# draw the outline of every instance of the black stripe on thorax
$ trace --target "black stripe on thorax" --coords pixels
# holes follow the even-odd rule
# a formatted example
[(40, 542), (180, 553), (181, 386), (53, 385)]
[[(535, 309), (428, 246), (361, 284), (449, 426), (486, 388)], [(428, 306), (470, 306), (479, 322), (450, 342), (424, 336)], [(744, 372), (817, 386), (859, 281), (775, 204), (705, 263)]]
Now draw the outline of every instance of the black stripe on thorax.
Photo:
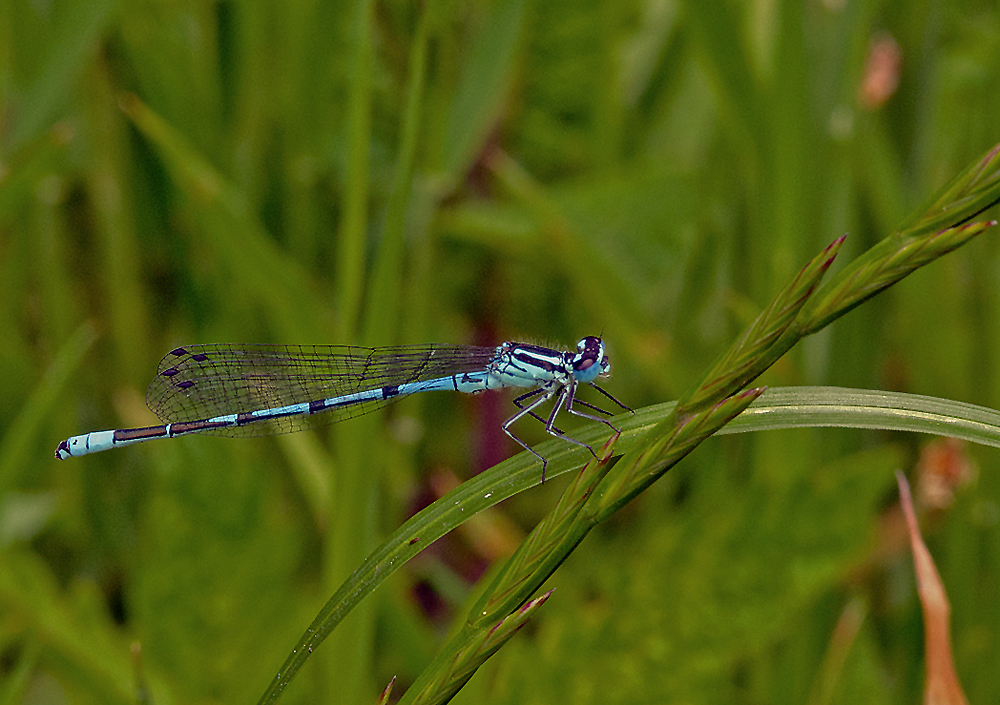
[(527, 364), (548, 371), (552, 371), (561, 367), (561, 356), (554, 352), (545, 348), (533, 347), (526, 350), (522, 347), (512, 354), (512, 359), (520, 363)]

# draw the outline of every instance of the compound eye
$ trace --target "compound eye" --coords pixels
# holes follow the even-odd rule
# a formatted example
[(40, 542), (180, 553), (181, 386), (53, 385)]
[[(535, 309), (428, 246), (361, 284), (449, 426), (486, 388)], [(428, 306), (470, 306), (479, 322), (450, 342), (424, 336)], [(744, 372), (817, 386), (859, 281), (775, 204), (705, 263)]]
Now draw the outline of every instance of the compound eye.
[(602, 346), (602, 342), (600, 338), (593, 336), (587, 336), (579, 341), (577, 345), (579, 354), (590, 353), (590, 355), (595, 357), (599, 356)]
[(578, 351), (573, 366), (577, 371), (587, 370), (596, 363), (604, 358), (603, 349), (603, 345), (601, 339), (593, 336), (588, 336), (579, 341), (578, 346)]

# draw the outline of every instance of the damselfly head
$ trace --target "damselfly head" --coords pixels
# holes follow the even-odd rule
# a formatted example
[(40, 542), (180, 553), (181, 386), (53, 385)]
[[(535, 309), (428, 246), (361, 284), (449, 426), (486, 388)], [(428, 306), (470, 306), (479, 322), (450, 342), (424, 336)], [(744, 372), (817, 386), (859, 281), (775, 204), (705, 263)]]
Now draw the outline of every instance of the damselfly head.
[(603, 342), (600, 338), (593, 336), (587, 336), (579, 341), (577, 346), (578, 350), (572, 359), (572, 365), (576, 378), (583, 382), (591, 382), (599, 376), (605, 376), (610, 373), (610, 362), (605, 353)]

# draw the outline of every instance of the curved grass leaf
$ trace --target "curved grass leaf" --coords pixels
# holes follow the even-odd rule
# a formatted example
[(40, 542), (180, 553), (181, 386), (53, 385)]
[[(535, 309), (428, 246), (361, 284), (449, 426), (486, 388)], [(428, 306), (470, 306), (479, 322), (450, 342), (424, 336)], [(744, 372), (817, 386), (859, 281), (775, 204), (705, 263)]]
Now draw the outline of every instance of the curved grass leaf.
[[(919, 432), (959, 438), (983, 445), (1000, 447), (1000, 412), (970, 404), (910, 394), (831, 387), (796, 387), (769, 389), (744, 412), (720, 430), (721, 434), (804, 427), (841, 427)], [(273, 704), (315, 649), (356, 605), (417, 553), (477, 513), (541, 482), (540, 466), (533, 456), (524, 452), (467, 481), (407, 521), (360, 565), (317, 615), (259, 702)], [(655, 405), (614, 418), (613, 422), (622, 432), (615, 449), (623, 453), (636, 448), (648, 431), (668, 417), (675, 406), (673, 402)], [(590, 457), (585, 449), (555, 439), (538, 445), (536, 450), (548, 459), (547, 476), (552, 477), (577, 469)], [(578, 438), (596, 448), (610, 436), (604, 425), (593, 424), (577, 433)]]

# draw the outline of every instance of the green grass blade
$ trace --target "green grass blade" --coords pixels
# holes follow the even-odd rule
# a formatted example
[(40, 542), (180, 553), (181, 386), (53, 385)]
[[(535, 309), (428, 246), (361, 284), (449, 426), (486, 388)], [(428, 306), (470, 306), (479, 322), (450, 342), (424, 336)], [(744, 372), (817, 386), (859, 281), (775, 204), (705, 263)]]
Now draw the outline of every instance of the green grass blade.
[(53, 120), (63, 108), (63, 104), (73, 83), (79, 80), (89, 57), (96, 52), (103, 36), (116, 17), (120, 3), (116, 0), (99, 0), (86, 3), (61, 3), (56, 7), (60, 11), (51, 32), (44, 43), (45, 59), (27, 94), (20, 102), (23, 108), (6, 144), (7, 149), (19, 147), (23, 142), (35, 139)]
[(201, 221), (201, 235), (233, 280), (240, 283), (240, 290), (271, 316), (273, 327), (289, 340), (301, 339), (315, 327), (314, 314), (298, 302), (316, 300), (308, 271), (280, 249), (251, 209), (243, 194), (230, 182), (170, 124), (135, 96), (127, 96), (121, 99), (122, 107), (137, 127), (158, 151), (177, 185), (185, 194)]
[(340, 338), (345, 341), (354, 341), (357, 332), (362, 295), (364, 291), (365, 247), (368, 225), (370, 162), (369, 154), (372, 128), (373, 38), (373, 3), (369, 0), (356, 0), (352, 29), (352, 39), (354, 46), (348, 110), (348, 163), (347, 184), (343, 194), (343, 217), (340, 223), (337, 266), (340, 326)]
[(407, 210), (411, 202), (412, 186), (421, 126), (422, 106), (424, 100), (429, 48), (429, 12), (423, 11), (409, 57), (409, 80), (402, 126), (402, 137), (398, 152), (391, 190), (386, 205), (382, 236), (371, 279), (370, 295), (366, 307), (363, 339), (369, 344), (380, 345), (398, 342), (391, 339), (399, 330), (400, 313), (405, 310), (405, 302), (402, 295), (404, 274), (403, 264), (406, 251)]
[(465, 66), (452, 103), (444, 146), (443, 166), (446, 179), (460, 179), (471, 167), (502, 112), (509, 88), (515, 79), (516, 57), (525, 27), (526, 5), (525, 0), (503, 0), (494, 4), (472, 44), (473, 50)]
[[(791, 428), (836, 427), (890, 429), (961, 438), (979, 444), (1000, 447), (1000, 412), (979, 406), (917, 395), (832, 387), (793, 387), (768, 390), (740, 415), (717, 432), (723, 434)], [(363, 562), (320, 611), (259, 701), (262, 705), (274, 702), (316, 648), (361, 601), (417, 553), (476, 514), (540, 483), (540, 466), (533, 456), (524, 452), (467, 481), (407, 521)], [(670, 416), (675, 406), (673, 402), (651, 406), (611, 420), (622, 431), (615, 452), (634, 451), (653, 427)], [(548, 461), (547, 476), (552, 478), (580, 467), (590, 456), (585, 449), (553, 439), (535, 447)], [(593, 424), (577, 433), (578, 438), (596, 448), (611, 435), (603, 425)]]
[(740, 416), (719, 432), (723, 434), (790, 428), (823, 427), (837, 427), (917, 432), (962, 439), (982, 445), (1000, 447), (1000, 412), (984, 407), (957, 401), (904, 393), (831, 387), (807, 387), (772, 388)]
[[(0, 494), (17, 485), (19, 469), (33, 467), (32, 454), (39, 429), (44, 428), (50, 413), (96, 339), (97, 335), (92, 324), (88, 322), (80, 326), (63, 346), (47, 371), (43, 381), (23, 406), (13, 422), (0, 439)], [(58, 440), (53, 439), (52, 446), (53, 451)]]

